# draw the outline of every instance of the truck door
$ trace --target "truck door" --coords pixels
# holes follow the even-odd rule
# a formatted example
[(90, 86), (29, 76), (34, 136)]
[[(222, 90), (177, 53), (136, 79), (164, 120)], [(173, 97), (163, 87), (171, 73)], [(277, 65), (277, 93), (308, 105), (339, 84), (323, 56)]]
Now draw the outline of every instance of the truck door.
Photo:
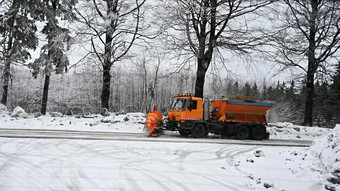
[(189, 99), (185, 117), (186, 117), (186, 120), (202, 120), (203, 114), (202, 106), (199, 104), (203, 104), (197, 100), (193, 99)]

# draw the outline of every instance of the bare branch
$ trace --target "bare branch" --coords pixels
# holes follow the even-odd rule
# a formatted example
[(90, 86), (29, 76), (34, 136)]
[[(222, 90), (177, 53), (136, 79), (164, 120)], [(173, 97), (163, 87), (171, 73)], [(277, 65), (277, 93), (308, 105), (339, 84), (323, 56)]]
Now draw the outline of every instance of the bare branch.
[(96, 0), (93, 0), (93, 3), (98, 14), (102, 19), (105, 19), (104, 15), (102, 14), (98, 7)]
[(121, 58), (125, 56), (132, 46), (134, 42), (136, 39), (137, 33), (139, 29), (140, 15), (140, 7), (144, 4), (146, 0), (143, 0), (141, 4), (138, 4), (138, 0), (136, 0), (136, 8), (132, 10), (137, 10), (136, 19), (136, 24), (135, 31), (129, 45), (122, 54), (116, 57), (116, 60), (120, 60)]

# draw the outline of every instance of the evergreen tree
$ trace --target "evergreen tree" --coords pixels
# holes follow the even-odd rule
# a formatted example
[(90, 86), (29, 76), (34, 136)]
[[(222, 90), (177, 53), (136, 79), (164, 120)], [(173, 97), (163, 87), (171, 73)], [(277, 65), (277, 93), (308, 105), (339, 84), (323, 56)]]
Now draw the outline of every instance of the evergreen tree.
[(7, 10), (4, 14), (0, 15), (0, 27), (1, 52), (0, 61), (4, 63), (3, 74), (2, 78), (3, 82), (3, 87), (1, 103), (7, 106), (8, 93), (8, 89), (11, 77), (11, 73), (10, 71), (12, 63), (22, 63), (26, 61), (31, 56), (29, 52), (30, 49), (35, 49), (38, 44), (38, 40), (36, 34), (37, 29), (34, 21), (32, 12), (35, 12), (35, 5), (34, 0), (29, 1), (14, 0), (10, 1), (1, 3), (0, 8)]
[(295, 96), (295, 84), (294, 80), (292, 80), (289, 88), (287, 89), (286, 87), (285, 92), (285, 97), (287, 101), (294, 102)]
[(239, 94), (240, 90), (239, 89), (239, 83), (236, 81), (234, 84), (233, 88), (233, 92), (235, 95)]
[(40, 19), (46, 23), (42, 31), (42, 33), (46, 35), (48, 42), (42, 47), (40, 57), (33, 62), (29, 65), (33, 70), (33, 76), (36, 77), (41, 72), (41, 68), (45, 76), (43, 91), (42, 103), (41, 112), (44, 116), (46, 114), (50, 77), (53, 71), (57, 74), (61, 74), (67, 71), (67, 66), (69, 65), (69, 61), (66, 55), (65, 56), (65, 52), (69, 47), (71, 38), (69, 34), (71, 32), (67, 29), (59, 26), (58, 18), (65, 20), (70, 20), (74, 18), (72, 14), (72, 8), (76, 2), (75, 0), (66, 0), (61, 2), (54, 0), (40, 0), (39, 4), (41, 12), (39, 11)]
[(251, 98), (254, 100), (258, 100), (259, 98), (260, 93), (259, 92), (256, 82), (255, 82), (251, 89)]
[(282, 101), (280, 100), (284, 99), (285, 92), (284, 91), (285, 84), (280, 84), (280, 81), (278, 81), (276, 86), (275, 88), (271, 87), (268, 90), (268, 95), (270, 100), (278, 101)]
[(267, 90), (267, 99), (270, 100), (274, 101), (276, 97), (275, 95), (275, 91), (271, 85)]
[(315, 85), (315, 102), (313, 110), (314, 110), (314, 115), (313, 117), (319, 126), (325, 126), (326, 122), (329, 123), (333, 117), (336, 112), (333, 111), (333, 107), (330, 101), (332, 96), (330, 92), (329, 84), (326, 82), (319, 83), (321, 82), (317, 81)]
[(242, 89), (242, 94), (248, 97), (251, 97), (251, 87), (247, 81)]
[(334, 75), (332, 78), (332, 84), (330, 87), (330, 95), (329, 104), (330, 106), (329, 111), (333, 113), (334, 113), (334, 119), (336, 120), (335, 123), (340, 123), (340, 112), (339, 114), (340, 108), (340, 62), (338, 62), (335, 74)]
[[(336, 71), (334, 76), (332, 77), (333, 81), (333, 84), (331, 85), (332, 93), (334, 97), (339, 98), (340, 96), (340, 61), (337, 65)], [(340, 99), (336, 99), (338, 100), (337, 105), (338, 106), (340, 107)]]
[(233, 85), (232, 80), (229, 80), (226, 91), (226, 95), (228, 99), (230, 97), (236, 94), (234, 92), (233, 89)]
[(285, 91), (286, 87), (285, 82), (282, 82), (282, 85), (279, 84), (279, 90), (278, 95), (280, 98), (284, 98), (285, 94)]
[(268, 89), (265, 83), (263, 86), (263, 88), (261, 98), (263, 100), (267, 100), (268, 98)]

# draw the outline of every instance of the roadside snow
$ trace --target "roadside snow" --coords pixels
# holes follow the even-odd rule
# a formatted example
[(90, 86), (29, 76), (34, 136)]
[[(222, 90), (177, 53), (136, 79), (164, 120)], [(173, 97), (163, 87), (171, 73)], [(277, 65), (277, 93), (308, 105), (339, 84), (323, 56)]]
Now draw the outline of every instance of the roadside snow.
[[(297, 148), (292, 147), (278, 148), (279, 152), (273, 152), (270, 147), (264, 147), (250, 152), (244, 153), (235, 157), (236, 165), (242, 167), (243, 171), (247, 172), (250, 179), (254, 180), (253, 184), (262, 185), (267, 188), (278, 190), (286, 188), (282, 190), (306, 190), (310, 191), (317, 190), (323, 190), (340, 191), (340, 125), (338, 124), (334, 129), (314, 140), (310, 148)], [(301, 128), (303, 132), (308, 132), (309, 128), (312, 134), (319, 137), (320, 131), (315, 128), (311, 128), (309, 127), (303, 128), (289, 124), (289, 128), (284, 131), (286, 135), (290, 132), (295, 133), (292, 129)], [(291, 179), (293, 177), (293, 181), (287, 182), (287, 179)], [(306, 184), (311, 181), (315, 183), (312, 184)]]
[[(308, 151), (308, 148), (286, 147), (272, 148), (274, 147), (261, 147), (263, 148), (258, 148), (251, 152), (244, 153), (235, 157), (236, 164), (235, 165), (249, 177), (253, 181), (251, 185), (256, 188), (255, 190), (266, 190), (263, 188), (280, 191), (280, 190), (291, 191), (299, 190), (310, 191), (323, 190), (324, 185), (319, 176), (319, 173), (308, 168), (313, 161), (312, 159), (302, 159)], [(261, 152), (261, 156), (257, 154)]]
[(333, 131), (322, 137), (318, 139), (314, 140), (314, 141), (310, 149), (312, 154), (315, 158), (320, 159), (320, 167), (326, 172), (332, 172), (339, 171), (340, 173), (340, 125), (337, 125), (334, 129)]
[(267, 129), (267, 130), (270, 134), (270, 138), (275, 139), (294, 139), (309, 140), (313, 140), (326, 134), (332, 131), (333, 130), (328, 128), (312, 127), (300, 126), (292, 124), (293, 123), (283, 122), (279, 122), (277, 123), (269, 123)]
[(131, 113), (119, 115), (112, 114), (109, 116), (93, 115), (86, 118), (81, 117), (69, 116), (64, 116), (60, 117), (54, 113), (43, 116), (34, 117), (34, 114), (29, 114), (24, 120), (20, 117), (5, 115), (0, 119), (0, 128), (32, 129), (47, 129), (68, 130), (91, 131), (116, 132), (142, 133), (145, 121), (145, 114), (141, 113)]
[(7, 107), (5, 105), (1, 104), (0, 105), (0, 115), (5, 115), (7, 112)]
[(28, 116), (28, 115), (24, 110), (24, 109), (18, 106), (14, 109), (14, 110), (11, 115), (11, 117), (23, 118), (27, 118)]
[(334, 129), (334, 130), (330, 132), (326, 135), (318, 139), (314, 140), (312, 145), (310, 148), (310, 152), (314, 160), (312, 165), (315, 165), (316, 169), (319, 169), (323, 179), (325, 179), (329, 182), (326, 186), (331, 190), (340, 190), (340, 126), (338, 123)]

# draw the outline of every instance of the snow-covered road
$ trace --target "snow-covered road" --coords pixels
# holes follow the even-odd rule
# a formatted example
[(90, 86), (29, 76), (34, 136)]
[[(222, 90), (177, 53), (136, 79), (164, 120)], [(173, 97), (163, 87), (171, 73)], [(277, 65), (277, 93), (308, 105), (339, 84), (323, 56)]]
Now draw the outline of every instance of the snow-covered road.
[(181, 136), (176, 132), (169, 132), (165, 131), (165, 134), (158, 137), (146, 137), (146, 135), (142, 133), (134, 133), (112, 132), (90, 131), (59, 130), (39, 129), (22, 129), (4, 128), (0, 128), (0, 137), (11, 138), (33, 138), (56, 139), (70, 139), (93, 140), (108, 140), (131, 141), (146, 141), (157, 142), (198, 143), (230, 144), (249, 145), (285, 146), (304, 147), (309, 147), (313, 142), (309, 140), (283, 139), (255, 140), (244, 140), (226, 139), (222, 139), (218, 136), (210, 135), (202, 139), (186, 138)]
[(0, 190), (9, 191), (31, 190), (36, 191), (52, 191), (121, 190), (209, 190), (266, 190), (265, 186), (275, 190), (322, 190), (323, 186), (315, 181), (317, 174), (310, 173), (305, 177), (299, 170), (301, 163), (300, 155), (306, 148), (235, 145), (212, 144), (206, 143), (184, 143), (117, 141), (46, 139), (40, 139), (0, 138)]

